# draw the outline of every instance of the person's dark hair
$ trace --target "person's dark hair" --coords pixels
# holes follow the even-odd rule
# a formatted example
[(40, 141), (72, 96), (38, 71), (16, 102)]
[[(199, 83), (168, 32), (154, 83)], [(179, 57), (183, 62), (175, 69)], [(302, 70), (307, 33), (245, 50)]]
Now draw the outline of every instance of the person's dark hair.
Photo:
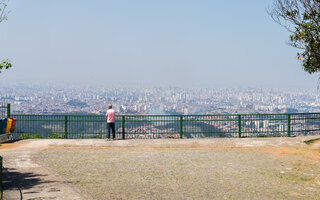
[(108, 106), (108, 109), (111, 109), (112, 107), (112, 105), (110, 103)]

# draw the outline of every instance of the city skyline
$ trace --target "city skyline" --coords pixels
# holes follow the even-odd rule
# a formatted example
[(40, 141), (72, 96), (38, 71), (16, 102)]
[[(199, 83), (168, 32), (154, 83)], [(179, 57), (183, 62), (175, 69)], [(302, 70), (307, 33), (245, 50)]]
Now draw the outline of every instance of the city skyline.
[(52, 85), (42, 85), (34, 86), (18, 84), (15, 86), (7, 86), (0, 88), (0, 99), (4, 100), (12, 105), (11, 109), (13, 113), (31, 114), (104, 114), (108, 104), (112, 104), (117, 112), (121, 114), (169, 114), (174, 115), (179, 114), (225, 114), (266, 113), (273, 113), (320, 112), (320, 95), (312, 90), (299, 90), (248, 88), (228, 88), (230, 89), (208, 88), (150, 87), (146, 88), (122, 87), (106, 88), (108, 87), (80, 87)]

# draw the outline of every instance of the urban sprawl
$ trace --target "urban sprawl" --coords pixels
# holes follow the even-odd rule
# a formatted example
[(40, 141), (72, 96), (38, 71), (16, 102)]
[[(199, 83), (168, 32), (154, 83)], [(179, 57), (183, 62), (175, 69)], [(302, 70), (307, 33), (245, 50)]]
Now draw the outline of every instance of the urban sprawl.
[[(234, 88), (225, 89), (203, 88), (151, 87), (147, 88), (129, 87), (87, 87), (57, 86), (53, 85), (47, 86), (32, 86), (20, 84), (15, 86), (0, 88), (0, 96), (3, 102), (11, 103), (11, 114), (42, 114), (46, 115), (61, 114), (88, 114), (101, 115), (105, 114), (108, 104), (112, 104), (118, 114), (141, 115), (199, 115), (222, 114), (297, 113), (315, 113), (320, 111), (320, 99), (317, 91), (299, 90), (244, 88), (246, 89)], [(239, 131), (238, 116), (184, 116), (183, 132), (185, 137), (215, 137), (219, 136), (228, 137), (236, 137)], [(151, 119), (142, 117), (135, 119), (130, 126), (126, 128), (127, 137), (155, 137), (154, 134), (161, 133), (158, 137), (164, 137), (164, 134), (179, 134), (180, 130), (178, 124), (179, 118), (167, 118), (165, 123), (156, 117)], [(267, 116), (261, 119), (254, 116), (242, 120), (242, 136), (249, 136), (259, 134), (286, 135), (288, 131), (288, 123), (287, 116), (278, 117), (274, 116)], [(305, 135), (318, 133), (319, 127), (319, 121), (314, 119), (316, 115), (306, 121), (305, 118), (297, 119), (292, 116), (291, 130), (293, 135)], [(74, 130), (78, 133), (91, 131), (98, 132), (105, 131), (104, 125), (93, 128), (93, 124), (84, 129)], [(63, 128), (63, 124), (48, 126), (47, 122), (39, 127), (52, 133), (57, 132), (57, 127)], [(80, 123), (77, 119), (68, 123)], [(122, 132), (122, 128), (118, 127), (117, 132)], [(130, 118), (126, 118), (126, 123), (130, 123)], [(149, 119), (153, 122), (146, 123)], [(63, 123), (59, 121), (51, 123)], [(136, 123), (137, 119), (142, 121)]]
[(0, 88), (0, 97), (12, 105), (12, 112), (19, 114), (105, 114), (108, 104), (112, 104), (117, 113), (122, 114), (182, 114), (186, 115), (195, 114), (224, 114), (247, 113), (271, 113), (320, 112), (320, 99), (317, 91), (299, 90), (262, 89), (250, 88), (242, 89), (236, 88), (232, 89), (220, 89), (198, 88), (189, 89), (173, 87), (161, 88), (162, 87), (139, 88), (120, 87), (116, 88), (90, 87), (74, 87), (70, 86), (66, 87), (50, 86), (31, 86), (21, 84), (17, 86)]

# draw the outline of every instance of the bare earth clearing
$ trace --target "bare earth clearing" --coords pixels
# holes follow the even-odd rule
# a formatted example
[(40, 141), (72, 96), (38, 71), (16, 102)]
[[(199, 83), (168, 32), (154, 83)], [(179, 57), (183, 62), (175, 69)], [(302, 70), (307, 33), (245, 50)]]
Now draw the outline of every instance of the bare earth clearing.
[(239, 138), (198, 139), (130, 140), (108, 141), (97, 139), (65, 140), (27, 140), (1, 145), (0, 150), (0, 155), (4, 157), (4, 177), (5, 199), (31, 199), (35, 200), (54, 199), (193, 199), (320, 199), (320, 141), (307, 145), (303, 142), (318, 137), (297, 137), (295, 138)]

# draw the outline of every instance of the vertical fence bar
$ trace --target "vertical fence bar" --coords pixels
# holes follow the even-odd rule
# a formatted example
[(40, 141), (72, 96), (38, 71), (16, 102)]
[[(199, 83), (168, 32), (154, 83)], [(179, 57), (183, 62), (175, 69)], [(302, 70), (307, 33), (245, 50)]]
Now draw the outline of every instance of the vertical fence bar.
[(183, 136), (183, 117), (181, 114), (180, 119), (180, 137), (182, 140)]
[(2, 181), (3, 167), (3, 159), (0, 155), (0, 188), (1, 198), (0, 199), (4, 198), (3, 197), (3, 188)]
[(291, 137), (291, 115), (290, 114), (286, 115), (288, 116), (288, 130), (287, 131), (288, 137)]
[(64, 138), (67, 139), (68, 135), (68, 117), (66, 114), (65, 118), (64, 122), (65, 120), (65, 131)]
[(7, 104), (7, 118), (10, 118), (11, 112), (10, 114), (11, 110), (11, 105), (9, 104)]
[(125, 137), (125, 116), (122, 116), (122, 138), (124, 141)]
[(238, 132), (239, 138), (243, 137), (241, 135), (241, 115), (238, 115)]

